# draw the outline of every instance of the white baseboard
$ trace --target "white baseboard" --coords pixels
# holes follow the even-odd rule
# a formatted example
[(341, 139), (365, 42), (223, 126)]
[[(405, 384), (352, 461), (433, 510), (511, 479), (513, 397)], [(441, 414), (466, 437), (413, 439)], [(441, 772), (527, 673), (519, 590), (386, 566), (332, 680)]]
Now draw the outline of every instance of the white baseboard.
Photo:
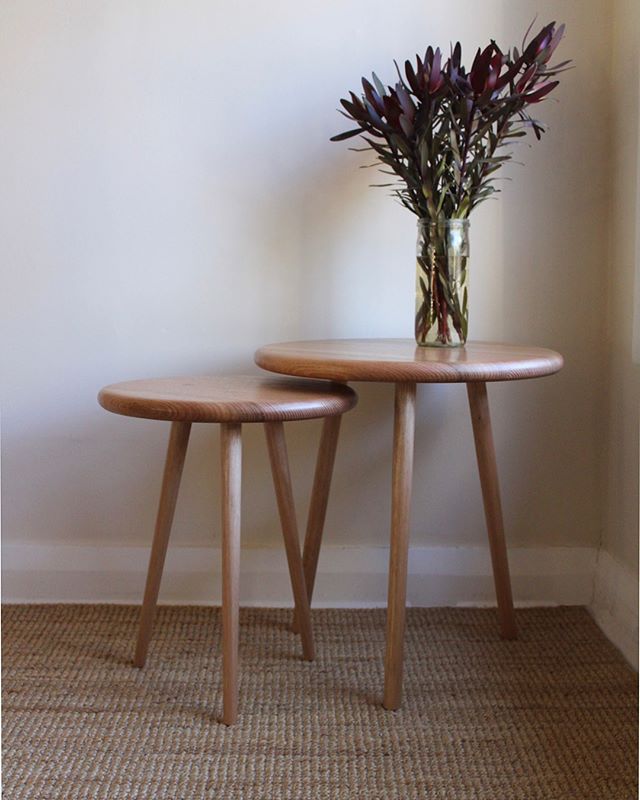
[(610, 640), (617, 646), (632, 665), (638, 670), (638, 579), (632, 571), (605, 551), (601, 550), (598, 555), (595, 573), (594, 595), (590, 610), (599, 626)]
[[(4, 602), (140, 603), (149, 553), (148, 548), (4, 544), (2, 551), (2, 597)], [(494, 605), (495, 599), (488, 548), (478, 547), (415, 547), (409, 551), (408, 604), (416, 606)], [(520, 605), (588, 605), (592, 599), (596, 552), (593, 548), (512, 548), (509, 555), (515, 601)], [(322, 551), (314, 596), (314, 607), (373, 607), (386, 605), (388, 549), (383, 547), (351, 547), (325, 546)], [(159, 601), (166, 604), (220, 604), (220, 573), (219, 550), (211, 548), (174, 547), (169, 550)], [(243, 548), (241, 562), (241, 601), (243, 605), (290, 606), (292, 600), (283, 548)]]

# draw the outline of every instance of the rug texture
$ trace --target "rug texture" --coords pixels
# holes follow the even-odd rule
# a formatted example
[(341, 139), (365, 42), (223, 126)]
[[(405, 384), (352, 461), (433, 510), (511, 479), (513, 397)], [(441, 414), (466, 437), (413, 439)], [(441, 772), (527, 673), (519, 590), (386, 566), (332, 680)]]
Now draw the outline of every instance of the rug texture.
[(322, 610), (312, 612), (318, 656), (313, 664), (301, 661), (299, 640), (290, 632), (288, 610), (248, 609), (241, 613), (240, 721), (229, 729), (216, 721), (221, 709), (220, 610), (200, 607), (160, 607), (147, 665), (142, 671), (130, 666), (138, 613), (132, 606), (58, 606), (5, 606), (3, 610), (3, 799), (8, 800), (198, 800), (202, 798), (260, 800), (412, 800), (416, 798), (463, 800), (604, 800), (637, 798), (637, 676), (600, 632), (585, 610), (576, 608), (518, 610), (519, 641), (500, 641), (493, 609), (415, 609), (408, 612), (403, 709), (390, 713), (381, 707), (385, 611)]

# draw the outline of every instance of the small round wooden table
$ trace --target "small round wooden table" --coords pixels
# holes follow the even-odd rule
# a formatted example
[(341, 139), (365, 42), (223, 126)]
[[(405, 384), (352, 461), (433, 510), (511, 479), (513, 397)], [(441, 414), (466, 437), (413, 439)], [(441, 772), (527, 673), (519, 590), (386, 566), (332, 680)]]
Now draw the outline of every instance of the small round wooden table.
[(356, 405), (357, 397), (349, 387), (329, 383), (268, 376), (207, 376), (137, 380), (106, 386), (99, 394), (99, 402), (106, 410), (123, 415), (171, 422), (171, 428), (134, 659), (135, 666), (143, 667), (146, 660), (165, 557), (192, 423), (219, 423), (221, 427), (222, 577), (223, 722), (229, 726), (236, 720), (238, 708), (238, 673), (241, 464), (242, 459), (241, 428), (243, 423), (262, 423), (265, 429), (276, 496), (292, 586), (304, 657), (313, 661), (314, 651), (308, 597), (300, 554), (296, 519), (283, 426), (283, 422), (323, 418), (338, 429), (341, 415)]
[[(307, 341), (267, 345), (256, 352), (255, 363), (268, 370), (289, 375), (344, 381), (392, 382), (396, 385), (392, 477), (392, 505), (385, 669), (384, 708), (397, 709), (401, 704), (403, 648), (414, 441), (416, 383), (466, 383), (469, 401), (493, 570), (501, 635), (508, 639), (516, 637), (516, 631), (495, 455), (486, 386), (487, 382), (528, 379), (554, 374), (563, 366), (562, 355), (548, 349), (491, 343), (469, 343), (463, 348), (419, 347), (410, 339), (349, 339), (345, 340)], [(322, 532), (322, 519), (317, 525), (308, 524), (303, 557), (307, 589), (311, 599)], [(320, 453), (334, 449), (338, 431), (327, 430), (323, 435)], [(330, 474), (323, 479), (329, 483)]]

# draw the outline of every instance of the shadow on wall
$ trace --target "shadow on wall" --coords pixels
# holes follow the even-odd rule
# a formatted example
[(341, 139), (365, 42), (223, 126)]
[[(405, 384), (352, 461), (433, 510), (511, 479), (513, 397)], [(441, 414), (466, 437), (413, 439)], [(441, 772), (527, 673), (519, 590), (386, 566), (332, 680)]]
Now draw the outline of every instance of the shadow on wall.
[[(316, 168), (308, 173), (293, 193), (294, 203), (287, 192), (280, 206), (274, 203), (267, 218), (276, 220), (287, 211), (296, 210), (289, 227), (293, 242), (286, 250), (299, 256), (291, 265), (291, 282), (297, 286), (297, 339), (393, 336), (412, 337), (415, 270), (415, 218), (380, 189), (370, 189), (368, 183), (381, 178), (375, 170), (358, 170), (359, 159), (346, 153), (344, 167), (334, 171)], [(448, 543), (461, 537), (476, 544), (484, 542), (479, 486), (474, 465), (470, 424), (464, 387), (422, 386), (419, 391), (415, 466), (416, 484), (412, 530), (416, 543), (432, 540)], [(393, 386), (355, 382), (360, 398), (359, 406), (345, 418), (325, 535), (331, 543), (387, 545), (389, 525), (393, 402)], [(315, 452), (316, 440), (309, 440), (301, 428), (291, 434), (301, 438), (301, 462), (292, 461), (302, 475), (309, 475), (309, 452)], [(452, 417), (463, 424), (448, 425)]]
[[(503, 219), (501, 246), (505, 259), (503, 314), (505, 340), (549, 347), (562, 351), (566, 367), (555, 377), (511, 387), (513, 401), (501, 411), (516, 441), (502, 451), (505, 474), (524, 468), (526, 481), (506, 483), (505, 504), (521, 519), (517, 524), (525, 541), (548, 538), (551, 543), (568, 543), (573, 539), (595, 545), (600, 537), (602, 520), (598, 432), (601, 426), (602, 391), (599, 373), (605, 358), (603, 299), (607, 289), (602, 266), (606, 256), (607, 234), (601, 220), (608, 212), (604, 199), (609, 193), (608, 159), (592, 155), (607, 153), (610, 147), (608, 126), (585, 124), (584, 109), (609, 93), (610, 68), (608, 48), (595, 48), (590, 56), (588, 86), (584, 80), (586, 51), (581, 45), (587, 33), (581, 6), (545, 2), (537, 10), (541, 20), (561, 18), (567, 25), (563, 57), (574, 59), (574, 69), (564, 74), (557, 96), (539, 104), (537, 113), (548, 129), (541, 141), (517, 146), (515, 158), (524, 165), (512, 163), (505, 169), (511, 180), (503, 184), (501, 200)], [(519, 31), (523, 23), (523, 11), (515, 4), (505, 4), (504, 13), (506, 31)], [(610, 8), (606, 4), (593, 11), (604, 14), (609, 25)], [(551, 520), (555, 530), (547, 530)]]

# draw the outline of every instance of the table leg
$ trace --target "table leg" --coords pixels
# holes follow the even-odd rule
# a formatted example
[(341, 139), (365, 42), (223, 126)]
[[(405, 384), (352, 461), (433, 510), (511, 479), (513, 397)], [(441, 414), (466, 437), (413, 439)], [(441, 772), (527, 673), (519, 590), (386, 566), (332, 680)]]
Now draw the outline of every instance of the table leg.
[[(323, 425), (316, 465), (312, 492), (308, 515), (303, 554), (303, 565), (309, 605), (311, 605), (324, 526), (341, 422), (341, 415), (325, 417)], [(294, 615), (292, 629), (295, 633), (299, 632), (298, 618)]]
[(386, 640), (384, 706), (388, 710), (399, 709), (401, 701), (406, 594), (414, 443), (416, 383), (396, 383), (392, 478), (392, 509)]
[(305, 660), (312, 661), (314, 657), (314, 648), (308, 598), (301, 556), (293, 497), (284, 431), (282, 422), (264, 422), (273, 478), (293, 593), (295, 606), (295, 612), (300, 625), (303, 653)]
[(242, 456), (241, 425), (237, 423), (222, 423), (221, 428), (221, 471), (222, 475), (221, 492), (222, 518), (222, 644), (223, 666), (223, 724), (230, 725), (236, 721), (238, 710), (238, 660), (239, 638), (239, 589), (241, 506), (241, 474)]
[(501, 635), (504, 639), (516, 639), (517, 633), (513, 604), (499, 488), (499, 484), (486, 384), (482, 382), (467, 383), (467, 387), (483, 501), (491, 555), (497, 601)]
[(174, 422), (171, 426), (169, 442), (165, 462), (161, 493), (147, 575), (143, 602), (141, 610), (138, 635), (133, 663), (138, 667), (143, 667), (145, 663), (154, 619), (159, 590), (177, 498), (189, 438), (191, 423), (185, 422)]

